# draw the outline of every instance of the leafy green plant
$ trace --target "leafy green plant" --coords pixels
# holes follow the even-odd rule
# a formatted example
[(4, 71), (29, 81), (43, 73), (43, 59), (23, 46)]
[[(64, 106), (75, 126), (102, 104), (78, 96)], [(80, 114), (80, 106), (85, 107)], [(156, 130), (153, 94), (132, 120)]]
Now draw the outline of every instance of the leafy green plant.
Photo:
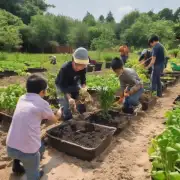
[(110, 55), (105, 55), (104, 58), (105, 62), (111, 62), (112, 60), (112, 56)]
[(48, 79), (48, 91), (47, 92), (50, 99), (56, 99), (57, 95), (56, 96), (57, 92), (56, 94), (55, 81), (56, 75), (51, 73), (48, 73), (47, 77)]
[(106, 86), (104, 87), (101, 86), (97, 88), (98, 90), (100, 104), (102, 111), (103, 109), (103, 114), (104, 116), (108, 116), (108, 111), (112, 104), (113, 104), (114, 100), (114, 93), (116, 92), (112, 91), (114, 90)]
[(151, 145), (149, 149), (149, 153), (152, 160), (152, 176), (154, 180), (179, 180), (180, 174), (180, 123), (180, 109), (176, 108), (175, 110), (167, 112), (166, 114), (167, 122), (166, 120), (167, 127), (164, 132), (155, 138), (151, 140)]
[(11, 85), (6, 88), (1, 88), (0, 91), (0, 111), (3, 111), (11, 115), (14, 111), (16, 107), (16, 105), (20, 96), (22, 95), (26, 92), (25, 88), (22, 87), (18, 84), (14, 84), (16, 85)]

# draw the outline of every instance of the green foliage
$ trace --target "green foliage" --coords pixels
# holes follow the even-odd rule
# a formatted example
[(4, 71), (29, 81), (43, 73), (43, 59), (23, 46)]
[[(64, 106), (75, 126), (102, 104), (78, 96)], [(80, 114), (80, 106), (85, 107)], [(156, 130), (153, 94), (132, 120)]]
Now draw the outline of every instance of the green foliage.
[(83, 22), (90, 26), (95, 26), (96, 24), (96, 22), (94, 16), (88, 12), (87, 12), (86, 16), (83, 18)]
[(180, 7), (175, 11), (174, 16), (174, 21), (176, 22), (180, 22)]
[(0, 8), (3, 9), (4, 9), (21, 18), (25, 24), (28, 24), (30, 22), (31, 16), (37, 15), (38, 14), (43, 14), (43, 12), (47, 10), (48, 7), (53, 7), (49, 5), (43, 0), (30, 0), (32, 1), (26, 0), (1, 0), (0, 4)]
[(176, 58), (178, 55), (180, 51), (180, 49), (173, 49), (167, 52), (169, 53), (169, 54), (174, 56)]
[(86, 48), (88, 47), (89, 37), (88, 30), (88, 26), (85, 24), (81, 23), (78, 25), (75, 26), (77, 27), (72, 28), (68, 37), (69, 37), (69, 43), (74, 47), (81, 47), (81, 46)]
[(104, 86), (101, 86), (97, 87), (97, 88), (99, 96), (99, 98), (100, 106), (103, 111), (103, 113), (105, 116), (108, 115), (108, 111), (109, 109), (112, 105), (114, 101), (114, 94), (115, 92), (110, 87)]
[(180, 165), (179, 161), (180, 157), (180, 143), (179, 145), (180, 139), (180, 129), (179, 131), (180, 125), (180, 109), (176, 108), (175, 110), (167, 112), (166, 114), (167, 122), (167, 127), (164, 132), (151, 141), (151, 145), (149, 149), (149, 153), (152, 159), (153, 159), (152, 166), (152, 175), (153, 179), (158, 180), (179, 180), (180, 174)]
[(110, 54), (106, 54), (108, 55), (104, 55), (104, 58), (105, 62), (111, 62), (113, 58)]
[(111, 11), (108, 12), (110, 13), (108, 13), (106, 18), (106, 22), (109, 23), (115, 22), (115, 20)]
[(98, 20), (99, 20), (100, 23), (104, 23), (105, 21), (105, 19), (103, 15), (100, 15)]
[(173, 10), (168, 8), (165, 8), (158, 13), (158, 14), (160, 18), (160, 19), (167, 20), (172, 20), (173, 22), (174, 19)]
[(114, 92), (120, 87), (118, 77), (117, 77), (113, 74), (110, 72), (109, 73), (99, 76), (101, 75), (91, 75), (87, 76), (87, 83), (88, 87), (95, 89), (98, 87), (107, 87), (113, 89)]
[(136, 11), (133, 11), (124, 16), (119, 25), (120, 31), (121, 33), (127, 29), (129, 29), (135, 22), (140, 15), (139, 11), (135, 10)]
[(55, 34), (54, 28), (53, 17), (47, 15), (45, 16), (42, 15), (32, 16), (31, 24), (30, 25), (32, 29), (32, 33), (30, 38), (29, 38), (31, 43), (35, 45), (42, 50), (43, 53), (45, 47), (47, 46), (49, 41), (50, 41), (54, 38)]
[(9, 114), (12, 115), (16, 107), (16, 105), (20, 96), (24, 94), (26, 92), (25, 88), (24, 88), (17, 84), (13, 85), (11, 85), (6, 88), (1, 88), (0, 91), (0, 110), (3, 111), (4, 111)]
[(50, 99), (56, 99), (57, 97), (57, 95), (55, 85), (56, 74), (48, 73), (47, 77), (48, 81), (48, 88), (47, 95), (48, 95)]
[(104, 49), (109, 48), (113, 46), (115, 42), (115, 35), (113, 31), (111, 30), (113, 29), (103, 29), (103, 31), (101, 35), (100, 36), (100, 37), (93, 39), (92, 43), (91, 44), (91, 48), (94, 49), (94, 48), (100, 52), (102, 52)]
[(17, 17), (3, 10), (0, 10), (0, 48), (1, 50), (5, 50), (10, 51), (10, 50), (18, 48), (22, 42), (19, 32), (19, 29), (23, 26), (23, 22)]
[(152, 21), (152, 18), (145, 14), (146, 15), (141, 15), (136, 21), (130, 28), (126, 30), (122, 36), (122, 38), (125, 42), (125, 40), (131, 44), (138, 47), (146, 47), (148, 38), (153, 34), (157, 34), (160, 38), (160, 41), (168, 47), (169, 46), (170, 46), (175, 39), (174, 32), (173, 30), (174, 24), (172, 21), (160, 20), (156, 21)]

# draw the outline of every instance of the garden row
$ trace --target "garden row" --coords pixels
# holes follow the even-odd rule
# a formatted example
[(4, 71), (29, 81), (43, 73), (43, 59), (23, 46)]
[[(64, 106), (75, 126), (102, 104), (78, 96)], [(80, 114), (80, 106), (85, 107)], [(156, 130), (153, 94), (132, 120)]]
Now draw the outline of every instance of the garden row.
[[(98, 103), (96, 111), (91, 111), (88, 117), (85, 118), (83, 122), (71, 121), (62, 124), (57, 127), (50, 129), (47, 133), (48, 137), (48, 141), (50, 145), (59, 150), (82, 159), (88, 160), (92, 159), (98, 155), (109, 145), (114, 134), (118, 134), (130, 123), (130, 119), (136, 118), (134, 114), (123, 114), (121, 106), (115, 103), (116, 99), (116, 93), (119, 86), (118, 78), (114, 74), (106, 73), (102, 75), (88, 75), (87, 79), (87, 83), (94, 91), (89, 90), (95, 98), (94, 106)], [(0, 120), (4, 121), (11, 121), (13, 112), (14, 112), (18, 99), (21, 95), (25, 93), (25, 89), (19, 85), (10, 85), (9, 87), (0, 89)], [(57, 102), (54, 84), (55, 75), (48, 75), (49, 90), (49, 94), (46, 98), (54, 108), (58, 105)], [(156, 99), (151, 96), (149, 92), (149, 86), (147, 82), (147, 86), (145, 86), (146, 91), (141, 100), (144, 110), (147, 110), (150, 106), (155, 104)], [(180, 76), (180, 74), (176, 73), (169, 73), (166, 77), (171, 78), (167, 80), (167, 86), (170, 86), (174, 84)]]
[(164, 131), (159, 135), (153, 139), (152, 139), (150, 148), (149, 149), (150, 160), (152, 161), (152, 176), (153, 180), (179, 180), (180, 178), (180, 96), (178, 96), (175, 102), (176, 103), (176, 107), (172, 110), (166, 113), (166, 127)]

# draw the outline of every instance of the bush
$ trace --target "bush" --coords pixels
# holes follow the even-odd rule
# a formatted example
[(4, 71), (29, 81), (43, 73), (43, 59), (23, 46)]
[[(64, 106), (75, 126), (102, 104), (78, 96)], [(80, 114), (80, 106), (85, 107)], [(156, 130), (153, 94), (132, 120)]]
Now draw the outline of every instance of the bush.
[(112, 60), (112, 56), (110, 55), (104, 55), (104, 58), (105, 62), (111, 62)]
[(169, 54), (174, 56), (176, 58), (178, 55), (180, 51), (179, 49), (173, 49), (169, 51)]

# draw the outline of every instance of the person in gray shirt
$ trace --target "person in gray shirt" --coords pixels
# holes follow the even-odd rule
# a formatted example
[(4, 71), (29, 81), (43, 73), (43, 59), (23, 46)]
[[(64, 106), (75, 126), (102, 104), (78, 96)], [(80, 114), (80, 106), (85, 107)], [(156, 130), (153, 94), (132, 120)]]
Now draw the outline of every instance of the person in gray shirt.
[(113, 70), (119, 78), (120, 82), (121, 89), (120, 92), (120, 102), (123, 102), (124, 104), (124, 109), (134, 108), (138, 108), (139, 109), (142, 107), (140, 103), (139, 102), (140, 97), (144, 91), (143, 84), (141, 80), (134, 69), (130, 68), (124, 68), (123, 61), (117, 57), (113, 59), (111, 66)]

